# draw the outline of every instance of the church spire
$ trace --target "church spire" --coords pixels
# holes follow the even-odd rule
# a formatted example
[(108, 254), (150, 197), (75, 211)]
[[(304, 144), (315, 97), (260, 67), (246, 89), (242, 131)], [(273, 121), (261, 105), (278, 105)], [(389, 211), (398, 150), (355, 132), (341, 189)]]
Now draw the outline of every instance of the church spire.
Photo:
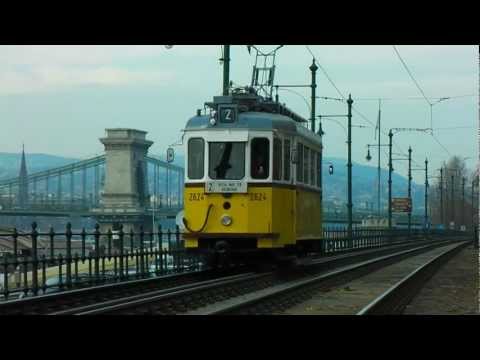
[(19, 186), (18, 201), (18, 205), (22, 208), (26, 207), (28, 204), (28, 176), (25, 157), (24, 144), (22, 144), (22, 153), (20, 169), (19, 178)]

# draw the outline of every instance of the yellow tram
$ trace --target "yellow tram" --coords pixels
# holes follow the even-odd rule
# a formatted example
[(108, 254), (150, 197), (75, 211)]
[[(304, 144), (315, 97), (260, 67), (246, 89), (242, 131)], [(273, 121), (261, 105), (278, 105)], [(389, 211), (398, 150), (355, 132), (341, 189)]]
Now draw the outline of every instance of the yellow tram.
[(218, 96), (205, 107), (211, 110), (202, 114), (199, 110), (196, 116), (189, 120), (184, 131), (185, 156), (184, 223), (186, 230), (184, 236), (186, 248), (191, 252), (229, 255), (233, 258), (250, 258), (253, 254), (290, 255), (306, 252), (317, 247), (322, 231), (320, 164), (321, 137), (307, 129), (304, 125), (307, 121), (283, 105), (257, 95), (254, 89), (248, 88), (234, 90), (229, 96)]

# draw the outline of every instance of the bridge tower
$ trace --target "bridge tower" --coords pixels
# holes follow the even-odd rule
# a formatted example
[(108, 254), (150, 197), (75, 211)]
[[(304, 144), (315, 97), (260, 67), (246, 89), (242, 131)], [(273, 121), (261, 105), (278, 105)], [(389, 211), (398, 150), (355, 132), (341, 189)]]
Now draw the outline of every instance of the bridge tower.
[(18, 198), (18, 206), (23, 209), (28, 207), (28, 176), (24, 149), (24, 145), (22, 145), (22, 153), (20, 169), (19, 177)]
[(96, 218), (101, 227), (100, 231), (105, 233), (109, 229), (116, 230), (121, 223), (125, 232), (133, 231), (138, 232), (141, 225), (148, 225), (145, 210), (148, 204), (147, 162), (146, 157), (149, 148), (154, 142), (146, 140), (147, 132), (133, 129), (117, 128), (115, 129), (106, 129), (106, 137), (99, 139), (105, 147), (106, 160), (105, 165), (105, 181), (104, 190), (101, 196), (100, 207), (93, 210), (98, 213)]

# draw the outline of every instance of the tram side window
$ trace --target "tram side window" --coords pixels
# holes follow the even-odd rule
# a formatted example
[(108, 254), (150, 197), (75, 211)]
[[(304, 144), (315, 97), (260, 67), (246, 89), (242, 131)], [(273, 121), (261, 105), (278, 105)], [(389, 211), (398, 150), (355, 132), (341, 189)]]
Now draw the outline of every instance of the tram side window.
[(304, 149), (304, 182), (305, 184), (309, 184), (309, 178), (310, 158), (310, 150), (309, 148), (305, 146)]
[(286, 139), (284, 141), (284, 158), (283, 156), (284, 162), (284, 173), (283, 171), (285, 181), (290, 181), (290, 168), (291, 164), (290, 157), (290, 140)]
[(188, 143), (188, 179), (202, 179), (204, 176), (204, 140), (201, 138), (191, 138)]
[(311, 150), (310, 167), (310, 184), (313, 186), (315, 186), (315, 167), (316, 161), (315, 161), (317, 154), (314, 150)]
[(254, 179), (267, 179), (269, 176), (269, 140), (265, 138), (254, 138), (251, 143), (251, 177)]
[(281, 180), (282, 162), (282, 144), (281, 139), (277, 138), (274, 138), (273, 147), (273, 179), (276, 180)]
[(296, 171), (297, 177), (297, 182), (303, 182), (303, 144), (299, 143), (298, 142), (297, 161)]

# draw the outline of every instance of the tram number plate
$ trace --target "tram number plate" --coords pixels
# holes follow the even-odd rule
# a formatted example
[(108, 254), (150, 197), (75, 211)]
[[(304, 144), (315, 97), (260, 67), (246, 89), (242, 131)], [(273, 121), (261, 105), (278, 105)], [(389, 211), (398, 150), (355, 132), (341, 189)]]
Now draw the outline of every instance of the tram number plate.
[(207, 182), (206, 185), (206, 190), (205, 188), (206, 193), (247, 193), (247, 183), (239, 181), (215, 181), (213, 182)]

